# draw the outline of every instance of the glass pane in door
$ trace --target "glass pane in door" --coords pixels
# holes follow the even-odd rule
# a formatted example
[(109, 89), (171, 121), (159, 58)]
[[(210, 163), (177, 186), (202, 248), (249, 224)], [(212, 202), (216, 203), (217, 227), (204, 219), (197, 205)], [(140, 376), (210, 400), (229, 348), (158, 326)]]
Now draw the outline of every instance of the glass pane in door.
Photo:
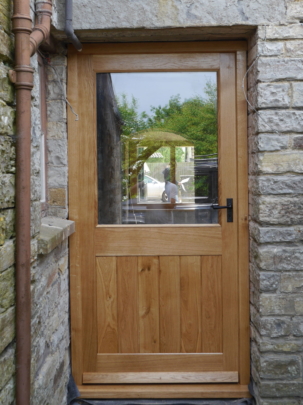
[(97, 73), (97, 153), (98, 175), (98, 224), (129, 224), (133, 225), (156, 224), (205, 224), (218, 222), (217, 211), (210, 206), (218, 201), (218, 135), (217, 112), (217, 74), (213, 72), (157, 72), (153, 73)]

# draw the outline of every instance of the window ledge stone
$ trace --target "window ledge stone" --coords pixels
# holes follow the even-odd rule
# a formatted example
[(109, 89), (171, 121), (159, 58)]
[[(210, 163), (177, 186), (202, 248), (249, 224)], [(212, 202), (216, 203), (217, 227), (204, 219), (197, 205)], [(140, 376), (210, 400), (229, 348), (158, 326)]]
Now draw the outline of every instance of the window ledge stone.
[(48, 254), (54, 249), (62, 242), (75, 232), (75, 223), (74, 221), (53, 217), (44, 217), (41, 222), (40, 235), (38, 241), (38, 254)]

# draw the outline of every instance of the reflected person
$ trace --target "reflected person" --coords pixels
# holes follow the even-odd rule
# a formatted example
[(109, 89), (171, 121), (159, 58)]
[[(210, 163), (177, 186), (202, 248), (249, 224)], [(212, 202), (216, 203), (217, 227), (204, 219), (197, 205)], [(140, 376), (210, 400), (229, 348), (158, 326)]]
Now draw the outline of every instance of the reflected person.
[(168, 202), (173, 203), (173, 204), (177, 202), (178, 202), (178, 186), (180, 183), (176, 181), (175, 183), (171, 182), (171, 175), (170, 164), (168, 164), (162, 173), (164, 177), (165, 185), (165, 192), (168, 198)]

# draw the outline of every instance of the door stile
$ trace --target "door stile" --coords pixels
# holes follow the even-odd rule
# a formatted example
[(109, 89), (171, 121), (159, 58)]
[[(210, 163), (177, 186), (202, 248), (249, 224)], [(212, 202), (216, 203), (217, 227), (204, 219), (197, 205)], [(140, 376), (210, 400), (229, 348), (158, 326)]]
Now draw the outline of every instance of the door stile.
[[(223, 338), (224, 370), (238, 370), (238, 287), (237, 264), (238, 246), (237, 235), (238, 231), (237, 226), (237, 186), (234, 180), (237, 174), (236, 135), (236, 123), (235, 54), (230, 53), (220, 54), (220, 103), (219, 120), (220, 124), (219, 137), (219, 188), (220, 204), (225, 206), (227, 198), (233, 198), (234, 204), (234, 218), (232, 223), (226, 223), (226, 212), (221, 212), (220, 220), (222, 227), (222, 282), (223, 288), (222, 292), (223, 314)], [(222, 180), (224, 173), (224, 182)]]
[[(238, 253), (239, 260), (238, 264), (239, 284), (239, 353), (241, 354), (239, 358), (239, 383), (248, 385), (250, 380), (250, 355), (249, 302), (249, 270), (248, 266), (249, 260), (248, 220), (248, 157), (247, 152), (248, 148), (247, 141), (247, 104), (244, 95), (244, 90), (247, 84), (245, 78), (247, 66), (247, 56), (244, 50), (236, 52), (237, 58), (237, 158), (238, 180)], [(244, 88), (241, 87), (244, 83)]]

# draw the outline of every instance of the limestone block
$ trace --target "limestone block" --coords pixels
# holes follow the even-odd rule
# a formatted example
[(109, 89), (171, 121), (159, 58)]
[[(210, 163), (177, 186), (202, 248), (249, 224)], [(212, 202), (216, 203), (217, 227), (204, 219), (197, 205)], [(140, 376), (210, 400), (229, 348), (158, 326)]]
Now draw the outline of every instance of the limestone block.
[(288, 148), (289, 141), (289, 137), (286, 135), (282, 136), (280, 135), (264, 134), (260, 134), (257, 136), (251, 136), (249, 140), (250, 144), (250, 151), (253, 152), (263, 152), (270, 151), (268, 152), (275, 151), (284, 150)]
[(295, 313), (298, 315), (303, 315), (303, 298), (301, 297), (295, 299)]
[(258, 118), (258, 132), (272, 132), (276, 131), (281, 133), (286, 132), (303, 132), (303, 111), (286, 110), (260, 110)]
[(290, 83), (260, 83), (258, 86), (258, 103), (257, 107), (261, 108), (284, 107), (290, 107)]
[(0, 272), (1, 272), (7, 269), (13, 265), (15, 261), (14, 252), (15, 254), (14, 241), (12, 240), (7, 240), (5, 244), (2, 246), (0, 246)]
[(4, 218), (5, 226), (5, 239), (9, 239), (15, 236), (15, 210), (13, 209), (6, 209), (2, 211), (0, 215)]
[(63, 208), (55, 206), (50, 206), (48, 212), (49, 215), (52, 216), (64, 219), (68, 218), (68, 208)]
[(2, 313), (8, 309), (10, 307), (14, 305), (15, 299), (15, 274), (14, 269), (15, 268), (11, 267), (10, 268), (0, 273), (0, 313)]
[(63, 166), (67, 165), (67, 140), (65, 139), (48, 139), (47, 141), (48, 159), (48, 163), (49, 165), (58, 166)]
[(15, 172), (15, 147), (14, 142), (12, 138), (8, 136), (0, 136), (0, 173), (2, 174), (6, 173), (6, 174)]
[(12, 307), (5, 311), (6, 312), (0, 314), (0, 329), (1, 333), (0, 348), (0, 353), (4, 350), (13, 339), (15, 335), (15, 309), (16, 308)]
[(259, 345), (259, 348), (261, 352), (267, 352), (286, 353), (284, 354), (291, 353), (295, 353), (303, 351), (303, 340), (300, 338), (296, 340), (288, 338), (287, 339), (271, 340), (273, 339), (266, 340), (262, 339), (262, 340)]
[(291, 1), (293, 2), (288, 2), (287, 7), (287, 21), (293, 23), (293, 22), (297, 23), (298, 21), (302, 20), (303, 16), (303, 6), (302, 1)]
[(75, 230), (75, 222), (57, 218), (46, 217), (43, 218), (40, 230), (39, 243), (39, 254), (45, 254), (49, 253), (57, 246), (63, 241), (67, 239)]
[[(292, 327), (291, 320), (286, 318), (279, 318), (275, 317), (275, 318), (262, 317), (260, 323), (259, 333), (263, 336), (267, 336), (271, 338), (280, 338), (285, 337), (290, 335), (292, 331)], [(282, 340), (285, 342), (285, 339)]]
[[(280, 22), (285, 20), (285, 7), (283, 3), (267, 0), (260, 3), (246, 0), (239, 2), (235, 0), (219, 0), (214, 3), (207, 0), (198, 0), (194, 2), (187, 1), (181, 2), (176, 0), (168, 1), (150, 0), (149, 2), (137, 0), (132, 2), (126, 2), (122, 0), (117, 0), (113, 6), (110, 0), (106, 0), (101, 3), (95, 0), (90, 2), (84, 2), (79, 0), (74, 3), (74, 28), (77, 30), (91, 29), (132, 28), (142, 27), (147, 28), (159, 28), (213, 25), (259, 24), (276, 21)], [(57, 28), (62, 29), (62, 13), (58, 8), (57, 13), (59, 19)], [(83, 9), (88, 18), (83, 18)], [(58, 7), (63, 6), (57, 2)]]
[(281, 276), (281, 282), (280, 291), (283, 292), (290, 293), (295, 292), (293, 293), (299, 292), (303, 292), (303, 273), (283, 273)]
[[(60, 82), (59, 83), (60, 77), (57, 80), (56, 76), (55, 79), (53, 81), (49, 81), (48, 83), (47, 90), (47, 100), (65, 100), (65, 96), (66, 92), (64, 83)], [(63, 89), (62, 87), (63, 85)]]
[(301, 40), (297, 40), (293, 41), (286, 41), (285, 44), (285, 56), (290, 57), (303, 57), (302, 43)]
[(284, 380), (292, 380), (300, 377), (300, 370), (301, 362), (299, 357), (295, 356), (286, 356), (274, 357), (269, 355), (263, 357), (261, 361), (260, 377), (263, 378)]
[(302, 193), (303, 187), (303, 176), (297, 176), (292, 175), (288, 176), (259, 176), (256, 180), (258, 184), (258, 193), (265, 195), (268, 194), (293, 194)]
[(299, 232), (296, 228), (292, 227), (262, 227), (254, 223), (250, 225), (251, 229), (251, 233), (257, 242), (262, 243), (288, 242), (294, 242), (300, 238)]
[[(293, 101), (292, 106), (295, 107), (303, 107), (303, 82), (296, 82), (292, 84), (293, 90)], [(302, 49), (303, 48), (302, 46), (302, 42), (301, 45)]]
[(12, 378), (10, 380), (0, 392), (0, 405), (4, 405), (13, 404), (13, 403), (15, 396), (15, 380), (16, 379)]
[(252, 244), (252, 253), (253, 257), (257, 264), (262, 270), (269, 271), (294, 271), (303, 270), (303, 249), (299, 246), (285, 246), (273, 245), (257, 246), (256, 244)]
[(302, 135), (299, 135), (292, 137), (292, 145), (293, 149), (298, 149), (303, 150), (303, 137)]
[(32, 237), (38, 234), (40, 230), (41, 218), (41, 202), (39, 201), (35, 202), (34, 201), (31, 205), (31, 235)]
[(41, 180), (40, 176), (31, 176), (31, 201), (36, 201), (41, 199)]
[(265, 400), (261, 399), (260, 398), (259, 405), (300, 405), (299, 399), (284, 398), (284, 399)]
[(13, 42), (10, 36), (7, 34), (2, 30), (0, 30), (0, 60), (9, 61), (11, 61), (13, 58)]
[(258, 161), (256, 162), (260, 172), (271, 174), (269, 173), (282, 173), (286, 172), (303, 173), (303, 152), (299, 151), (284, 151), (286, 152), (268, 153), (260, 154), (258, 157)]
[(47, 108), (48, 120), (51, 122), (65, 122), (66, 120), (66, 105), (65, 101), (61, 100), (54, 100), (52, 101), (48, 101), (47, 104)]
[(15, 203), (15, 176), (12, 174), (5, 174), (0, 176), (0, 208), (7, 208), (14, 207)]
[[(14, 133), (13, 125), (14, 123), (15, 113), (14, 109), (5, 104), (5, 102), (0, 99), (0, 134), (3, 135), (13, 135)], [(1, 37), (0, 39), (0, 45), (1, 43)]]
[(303, 317), (294, 317), (294, 319), (292, 327), (292, 332), (294, 336), (299, 337), (303, 337)]
[(1, 0), (0, 3), (0, 27), (1, 25), (4, 30), (4, 31), (9, 32), (11, 27), (11, 23), (10, 19), (12, 10), (12, 4), (10, 0)]
[(64, 122), (48, 122), (47, 125), (47, 135), (48, 139), (61, 139), (66, 138), (67, 134), (67, 130), (66, 123)]
[[(48, 82), (49, 84), (50, 82), (52, 87), (55, 84), (57, 88), (61, 87), (61, 89), (60, 93), (61, 97), (60, 97), (61, 99), (65, 93), (66, 95), (66, 75), (67, 73), (66, 64), (62, 64), (62, 65), (58, 63), (59, 64), (52, 67), (48, 66), (47, 69), (47, 74)], [(57, 82), (61, 80), (61, 85)], [(62, 87), (63, 85), (64, 92), (62, 92)], [(52, 65), (54, 65), (52, 61)], [(55, 83), (51, 83), (54, 81)]]
[(64, 188), (56, 188), (52, 189), (49, 189), (49, 196), (48, 201), (49, 205), (58, 206), (65, 206), (67, 202), (66, 199), (66, 194), (67, 190)]
[(303, 37), (303, 28), (302, 24), (296, 23), (297, 24), (285, 25), (270, 25), (266, 27), (266, 35), (268, 39), (280, 39), (284, 40), (289, 39), (302, 39)]
[(261, 272), (260, 277), (260, 290), (263, 292), (274, 292), (278, 289), (280, 280), (280, 274), (277, 273)]
[(267, 316), (272, 315), (295, 315), (297, 314), (295, 306), (295, 299), (291, 297), (275, 295), (266, 295), (264, 294), (260, 296), (260, 311), (261, 315)]
[[(1, 62), (0, 63), (0, 99), (8, 103), (12, 103), (14, 99), (14, 91), (13, 86), (8, 77), (8, 74), (9, 68), (6, 66)], [(0, 12), (0, 25), (1, 23), (1, 10)], [(1, 9), (1, 1), (0, 3), (0, 11)]]
[(266, 58), (262, 57), (257, 61), (258, 67), (258, 79), (262, 82), (269, 82), (281, 80), (303, 80), (303, 73), (301, 68), (302, 64), (302, 59), (298, 58), (286, 58), (282, 59), (276, 58)]
[(279, 225), (299, 225), (303, 224), (303, 196), (297, 196), (289, 197), (283, 196), (279, 197), (263, 196), (265, 197), (260, 197), (259, 201), (258, 206), (254, 207), (255, 211), (253, 214), (255, 218), (263, 224)]
[(49, 188), (63, 188), (67, 187), (67, 167), (61, 166), (49, 166), (48, 169), (48, 182)]
[(260, 395), (265, 398), (267, 397), (271, 398), (278, 397), (300, 397), (303, 391), (303, 382), (290, 381), (286, 382), (282, 381), (262, 381), (262, 384), (260, 384), (259, 391)]
[(14, 374), (15, 372), (15, 349), (13, 345), (8, 346), (6, 349), (0, 356), (0, 367), (1, 371), (0, 376), (0, 391), (7, 384)]

